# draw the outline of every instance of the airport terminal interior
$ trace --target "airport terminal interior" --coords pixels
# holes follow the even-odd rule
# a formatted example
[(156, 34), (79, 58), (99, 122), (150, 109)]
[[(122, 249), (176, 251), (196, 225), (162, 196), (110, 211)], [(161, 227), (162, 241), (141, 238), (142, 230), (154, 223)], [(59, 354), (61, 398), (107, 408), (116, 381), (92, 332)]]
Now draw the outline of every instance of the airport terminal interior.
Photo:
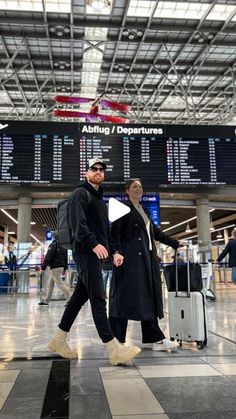
[[(236, 0), (23, 0), (0, 0), (0, 341), (0, 419), (114, 419), (236, 419), (236, 280), (232, 278), (236, 268), (227, 255), (219, 264), (217, 259), (226, 246), (236, 239), (236, 100), (235, 77), (236, 37)], [(85, 178), (88, 161), (97, 157), (106, 164), (103, 198), (108, 207), (109, 222), (111, 226), (111, 205), (126, 206), (125, 183), (131, 178), (140, 178), (144, 187), (142, 204), (156, 227), (181, 242), (176, 261), (174, 249), (159, 242), (155, 242), (160, 268), (165, 317), (158, 322), (166, 338), (179, 343), (173, 350), (151, 345), (143, 345), (140, 321), (129, 320), (126, 344), (140, 346), (141, 352), (128, 363), (115, 366), (110, 365), (106, 346), (99, 337), (93, 319), (89, 300), (82, 308), (71, 329), (68, 339), (71, 348), (79, 354), (77, 359), (64, 358), (48, 349), (48, 343), (57, 329), (58, 324), (68, 302), (60, 287), (55, 285), (49, 304), (44, 304), (49, 282), (50, 269), (42, 270), (42, 264), (58, 225), (58, 202), (66, 199)], [(201, 291), (171, 290), (167, 272), (173, 272), (174, 281), (178, 262), (191, 275), (191, 269), (200, 269)], [(175, 319), (186, 320), (185, 310), (176, 308), (195, 298), (195, 293), (201, 296), (201, 314), (194, 317), (192, 304), (188, 313), (192, 332), (175, 330)], [(78, 277), (71, 250), (67, 250), (68, 270), (61, 276), (60, 283), (74, 292)], [(202, 337), (193, 338), (200, 318)], [(109, 283), (104, 294), (109, 317)]]

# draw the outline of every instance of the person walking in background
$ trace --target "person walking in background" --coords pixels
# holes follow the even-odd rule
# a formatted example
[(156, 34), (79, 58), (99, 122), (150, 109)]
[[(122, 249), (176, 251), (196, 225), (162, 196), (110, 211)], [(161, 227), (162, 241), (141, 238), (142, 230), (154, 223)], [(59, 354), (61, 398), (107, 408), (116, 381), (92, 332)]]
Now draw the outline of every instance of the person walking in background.
[(49, 281), (47, 291), (45, 299), (41, 301), (38, 305), (40, 306), (44, 306), (48, 307), (50, 302), (55, 283), (61, 291), (65, 296), (68, 300), (71, 296), (71, 292), (68, 286), (61, 282), (62, 274), (68, 269), (68, 264), (67, 257), (68, 259), (67, 250), (58, 245), (58, 236), (56, 230), (53, 234), (53, 241), (49, 246), (41, 268), (44, 272), (49, 265), (50, 269)]
[(112, 275), (113, 263), (112, 257), (110, 256), (108, 256), (108, 258), (103, 260), (102, 263), (102, 273), (105, 293), (106, 298), (108, 293), (108, 288), (109, 288)]
[(128, 181), (125, 187), (126, 192), (128, 196), (128, 201), (126, 204), (131, 210), (128, 214), (114, 222), (111, 229), (111, 238), (112, 244), (115, 250), (113, 274), (110, 287), (109, 304), (109, 318), (112, 329), (115, 335), (120, 342), (125, 342), (128, 319), (133, 320), (141, 321), (142, 335), (142, 340), (143, 344), (149, 344), (153, 350), (170, 350), (180, 345), (177, 342), (166, 339), (158, 323), (158, 319), (164, 318), (163, 311), (163, 305), (160, 273), (158, 259), (156, 256), (156, 251), (155, 240), (177, 249), (180, 243), (167, 235), (154, 225), (147, 212), (140, 203), (143, 193), (143, 187), (140, 179), (136, 178)]
[(236, 285), (236, 229), (234, 229), (231, 234), (232, 239), (228, 241), (227, 245), (226, 246), (220, 254), (217, 259), (218, 264), (219, 263), (228, 255), (229, 255), (229, 267), (233, 268), (232, 269), (232, 283)]
[(59, 324), (59, 328), (48, 345), (48, 348), (65, 358), (74, 358), (78, 356), (77, 352), (71, 349), (68, 344), (66, 339), (71, 327), (82, 307), (89, 299), (90, 301), (94, 322), (98, 333), (108, 352), (110, 364), (115, 365), (126, 363), (139, 353), (140, 349), (135, 346), (125, 346), (120, 344), (114, 336), (107, 318), (106, 309), (106, 302), (102, 274), (102, 268), (101, 261), (108, 257), (109, 245), (109, 224), (107, 212), (107, 207), (103, 199), (103, 190), (101, 185), (104, 179), (104, 173), (106, 169), (106, 165), (100, 158), (94, 158), (89, 160), (86, 175), (86, 181), (80, 185), (72, 194), (68, 203), (68, 210), (69, 222), (74, 240), (74, 248), (73, 257), (78, 269), (78, 280), (73, 294), (66, 308)]

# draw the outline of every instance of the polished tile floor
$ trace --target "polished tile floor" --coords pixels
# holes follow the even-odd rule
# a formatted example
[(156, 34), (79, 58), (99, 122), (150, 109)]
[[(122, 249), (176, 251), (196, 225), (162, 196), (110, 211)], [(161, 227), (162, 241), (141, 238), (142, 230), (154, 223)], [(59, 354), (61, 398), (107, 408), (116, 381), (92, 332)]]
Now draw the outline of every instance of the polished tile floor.
[[(236, 286), (225, 287), (217, 289), (217, 302), (207, 302), (208, 325), (209, 333), (207, 347), (199, 351), (194, 344), (185, 344), (175, 352), (154, 352), (149, 349), (143, 349), (139, 356), (127, 366), (112, 367), (108, 365), (107, 354), (104, 346), (99, 339), (91, 317), (89, 303), (83, 308), (70, 333), (70, 346), (78, 349), (79, 359), (70, 361), (64, 360), (47, 350), (46, 345), (56, 328), (64, 308), (64, 301), (52, 301), (49, 307), (37, 307), (38, 298), (35, 294), (14, 296), (0, 294), (0, 329), (1, 333), (0, 358), (0, 418), (13, 419), (61, 418), (82, 419), (152, 419), (156, 418), (187, 419), (236, 418)], [(128, 341), (140, 345), (140, 328), (138, 322), (130, 322)], [(168, 308), (166, 304), (166, 317), (161, 322), (162, 329), (168, 337)]]

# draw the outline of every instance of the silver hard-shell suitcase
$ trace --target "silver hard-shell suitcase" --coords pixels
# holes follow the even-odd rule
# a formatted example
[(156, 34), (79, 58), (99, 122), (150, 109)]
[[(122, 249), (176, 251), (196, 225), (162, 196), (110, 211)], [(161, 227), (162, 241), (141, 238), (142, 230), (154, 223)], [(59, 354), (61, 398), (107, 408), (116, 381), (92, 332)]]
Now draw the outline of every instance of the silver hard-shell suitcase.
[(182, 341), (192, 342), (196, 342), (199, 349), (203, 349), (207, 342), (207, 327), (206, 318), (205, 297), (203, 293), (199, 291), (190, 292), (190, 281), (189, 258), (188, 249), (187, 252), (187, 268), (188, 272), (187, 291), (178, 291), (178, 271), (175, 257), (176, 269), (176, 291), (168, 293), (169, 323), (169, 329), (170, 337), (173, 341), (175, 339), (182, 343)]

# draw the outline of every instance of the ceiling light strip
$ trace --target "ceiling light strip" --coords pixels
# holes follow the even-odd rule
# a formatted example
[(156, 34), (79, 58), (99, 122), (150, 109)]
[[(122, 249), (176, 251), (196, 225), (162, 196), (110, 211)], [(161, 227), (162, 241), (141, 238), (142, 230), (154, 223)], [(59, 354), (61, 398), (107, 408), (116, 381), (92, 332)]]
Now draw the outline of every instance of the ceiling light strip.
[[(198, 217), (196, 216), (193, 217), (188, 219), (175, 225), (163, 230), (165, 232), (175, 228), (182, 225), (187, 223), (191, 221), (196, 219)], [(210, 210), (208, 211), (211, 212), (212, 212), (216, 209), (214, 208)]]
[(18, 224), (18, 221), (7, 212), (6, 210), (2, 209), (0, 210), (15, 223)]

